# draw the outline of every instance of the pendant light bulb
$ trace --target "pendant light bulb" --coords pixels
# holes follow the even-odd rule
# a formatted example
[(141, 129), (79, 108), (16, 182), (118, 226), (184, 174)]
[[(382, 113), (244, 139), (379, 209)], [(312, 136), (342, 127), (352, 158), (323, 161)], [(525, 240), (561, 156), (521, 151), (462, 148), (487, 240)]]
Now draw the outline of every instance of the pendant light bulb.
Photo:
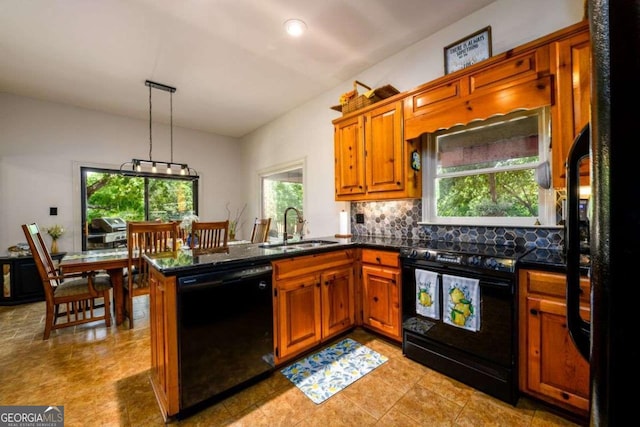
[(156, 162), (153, 162), (152, 165), (152, 169), (150, 170), (154, 173), (158, 172), (157, 171)]
[(171, 163), (168, 163), (167, 166), (166, 173), (168, 174), (172, 174)]

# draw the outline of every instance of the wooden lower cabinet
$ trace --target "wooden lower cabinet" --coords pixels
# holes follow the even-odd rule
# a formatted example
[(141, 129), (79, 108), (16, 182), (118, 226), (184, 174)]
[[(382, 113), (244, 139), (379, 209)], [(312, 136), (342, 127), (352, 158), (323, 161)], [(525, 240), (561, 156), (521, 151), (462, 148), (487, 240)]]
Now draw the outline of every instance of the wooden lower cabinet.
[[(589, 386), (590, 370), (589, 364), (581, 355), (575, 346), (570, 336), (567, 325), (565, 292), (566, 288), (566, 275), (561, 273), (524, 269), (519, 271), (519, 344), (519, 385), (521, 392), (525, 393), (584, 417), (588, 417), (590, 390)], [(590, 316), (589, 295), (589, 280), (585, 278), (581, 282), (582, 295), (581, 300), (581, 317), (588, 321)]]
[(362, 249), (362, 303), (363, 325), (387, 336), (399, 342), (402, 340), (400, 302), (401, 277), (398, 253), (368, 249)]
[(273, 262), (274, 272), (274, 323), (276, 364), (280, 363), (308, 350), (355, 325), (355, 287), (353, 250), (342, 250), (333, 252), (297, 257)]
[(321, 288), (322, 326), (322, 338), (325, 339), (336, 335), (344, 331), (355, 324), (355, 288), (354, 269), (353, 264), (337, 268), (322, 273), (320, 277)]
[(150, 378), (153, 389), (165, 420), (179, 412), (180, 408), (178, 369), (178, 334), (177, 327), (178, 323), (176, 297), (176, 277), (167, 277), (150, 266), (150, 306), (149, 310), (150, 320), (151, 368)]
[(277, 319), (276, 326), (276, 354), (278, 359), (286, 359), (290, 356), (297, 354), (321, 342), (321, 309), (320, 278), (318, 274), (314, 274), (286, 280), (278, 281), (274, 296), (274, 308), (278, 314), (273, 318)]

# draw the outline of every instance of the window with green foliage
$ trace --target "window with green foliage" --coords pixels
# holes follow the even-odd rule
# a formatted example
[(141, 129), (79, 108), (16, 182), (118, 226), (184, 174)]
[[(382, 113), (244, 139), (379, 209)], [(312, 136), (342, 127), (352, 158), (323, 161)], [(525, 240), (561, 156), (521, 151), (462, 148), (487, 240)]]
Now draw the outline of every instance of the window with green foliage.
[(91, 234), (99, 234), (97, 230), (92, 229), (92, 220), (100, 218), (120, 218), (126, 221), (158, 220), (163, 221), (180, 220), (187, 214), (192, 212), (197, 213), (197, 178), (171, 177), (140, 173), (136, 174), (114, 170), (90, 168), (81, 168), (82, 198), (82, 214), (83, 224), (87, 225), (84, 229), (83, 250), (104, 247), (109, 247), (119, 244), (113, 242), (103, 243), (98, 238), (88, 239)]
[(550, 213), (555, 205), (549, 191), (539, 186), (536, 173), (538, 166), (548, 160), (549, 142), (549, 125), (547, 109), (533, 111), (521, 112), (465, 126), (459, 126), (430, 135), (427, 144), (425, 215), (425, 220), (431, 223), (483, 225), (533, 225), (537, 222), (544, 224), (555, 220)]
[[(271, 223), (269, 236), (270, 240), (277, 240), (283, 238), (284, 228), (284, 211), (289, 207), (295, 207), (303, 216), (303, 167), (299, 164), (270, 171), (261, 175), (262, 187), (262, 210), (264, 218), (271, 218)], [(297, 217), (294, 212), (290, 212), (287, 219), (288, 225), (287, 229), (290, 234), (300, 232), (300, 227), (296, 228), (297, 222)]]

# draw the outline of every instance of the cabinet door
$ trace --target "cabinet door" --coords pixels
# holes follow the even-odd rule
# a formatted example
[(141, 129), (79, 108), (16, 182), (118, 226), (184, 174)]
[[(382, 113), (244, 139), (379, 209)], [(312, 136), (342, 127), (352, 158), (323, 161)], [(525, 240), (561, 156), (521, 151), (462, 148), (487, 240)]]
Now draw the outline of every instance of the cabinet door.
[(334, 129), (335, 183), (336, 198), (342, 200), (348, 200), (356, 195), (363, 195), (365, 192), (365, 172), (363, 126), (363, 116), (357, 116), (342, 122), (336, 124)]
[(396, 269), (384, 268), (363, 264), (362, 268), (363, 306), (363, 323), (376, 330), (390, 337), (400, 341), (401, 337), (400, 325), (401, 325), (399, 305), (400, 297), (400, 272)]
[(322, 338), (325, 339), (348, 329), (355, 323), (355, 311), (354, 307), (355, 301), (354, 271), (352, 266), (347, 266), (326, 272), (321, 275), (322, 313)]
[(12, 271), (12, 263), (9, 261), (2, 261), (0, 264), (2, 271), (2, 279), (0, 293), (0, 304), (6, 300), (10, 300), (12, 296), (12, 287), (11, 285), (13, 272)]
[(38, 300), (44, 300), (44, 295), (43, 284), (37, 269), (35, 262), (32, 257), (19, 261), (14, 264), (14, 281), (13, 298), (17, 300), (33, 301)]
[(278, 359), (283, 359), (308, 349), (319, 343), (321, 339), (321, 308), (320, 279), (319, 275), (307, 275), (278, 282), (274, 304), (278, 311), (277, 340), (278, 346), (276, 352)]
[[(579, 132), (590, 120), (590, 68), (591, 54), (589, 33), (586, 31), (575, 36), (552, 43), (552, 66), (555, 71), (556, 87), (556, 104), (552, 108), (552, 129), (553, 187), (558, 188), (564, 188), (566, 177), (565, 163), (572, 145)], [(588, 184), (589, 171), (587, 167), (581, 169), (581, 184)]]
[[(526, 385), (528, 390), (551, 398), (554, 403), (558, 403), (571, 410), (577, 409), (585, 415), (589, 409), (589, 386), (590, 370), (588, 362), (581, 356), (572, 341), (567, 327), (566, 314), (566, 305), (560, 300), (529, 295), (526, 300), (527, 318), (527, 354), (522, 356), (527, 357), (527, 370)], [(581, 310), (583, 318), (589, 318), (589, 308), (582, 306)]]
[(365, 117), (366, 185), (366, 192), (371, 193), (403, 190), (404, 186), (403, 165), (404, 167), (402, 127), (402, 102), (399, 101), (371, 111)]

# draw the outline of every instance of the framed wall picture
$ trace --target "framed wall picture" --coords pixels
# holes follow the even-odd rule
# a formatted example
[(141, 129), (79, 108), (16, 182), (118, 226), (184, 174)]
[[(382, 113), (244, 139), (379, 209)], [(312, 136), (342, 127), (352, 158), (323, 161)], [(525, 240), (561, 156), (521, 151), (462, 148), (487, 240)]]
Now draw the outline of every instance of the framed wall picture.
[(444, 53), (445, 75), (467, 67), (481, 61), (489, 58), (492, 54), (491, 27), (488, 26), (472, 34), (449, 45), (444, 48)]

